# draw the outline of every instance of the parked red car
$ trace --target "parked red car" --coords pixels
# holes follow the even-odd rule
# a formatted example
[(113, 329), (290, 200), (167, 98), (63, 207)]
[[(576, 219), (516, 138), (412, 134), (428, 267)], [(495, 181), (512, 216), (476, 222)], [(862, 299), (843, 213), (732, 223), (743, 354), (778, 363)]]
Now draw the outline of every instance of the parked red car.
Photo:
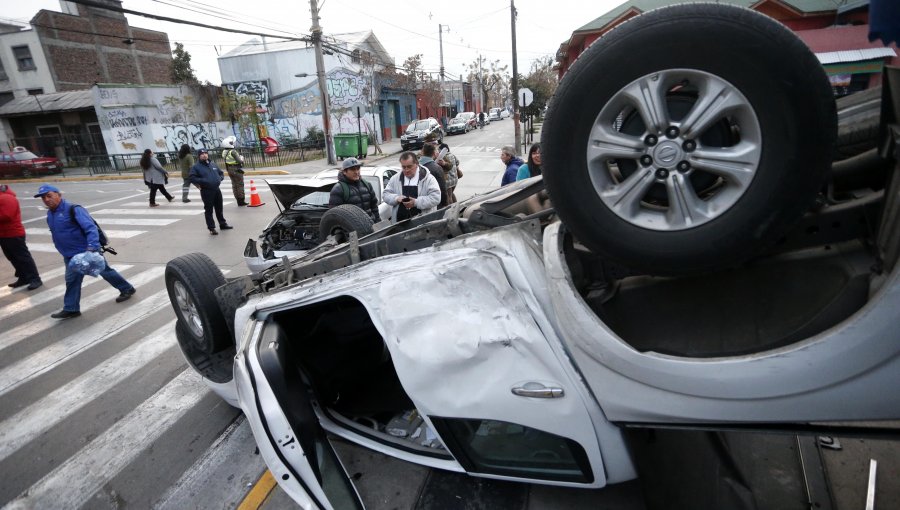
[(40, 157), (29, 151), (23, 147), (15, 147), (12, 152), (6, 152), (0, 153), (0, 176), (4, 177), (13, 176), (23, 176), (27, 177), (37, 175), (56, 173), (60, 173), (63, 169), (63, 165), (59, 159), (54, 157)]

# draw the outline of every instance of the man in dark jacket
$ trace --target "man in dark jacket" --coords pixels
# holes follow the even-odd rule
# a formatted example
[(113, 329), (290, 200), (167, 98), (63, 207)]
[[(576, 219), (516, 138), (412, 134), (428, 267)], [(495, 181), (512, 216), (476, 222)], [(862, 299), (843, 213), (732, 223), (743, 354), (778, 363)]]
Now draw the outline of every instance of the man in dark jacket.
[(188, 177), (191, 183), (199, 188), (202, 201), (204, 205), (204, 211), (206, 223), (211, 235), (218, 235), (213, 218), (213, 210), (222, 231), (234, 228), (226, 223), (223, 213), (223, 200), (220, 185), (224, 177), (222, 170), (217, 167), (215, 163), (210, 160), (207, 149), (201, 147), (198, 151), (198, 161), (191, 169)]
[(444, 171), (435, 161), (437, 151), (435, 143), (426, 142), (423, 146), (422, 151), (422, 156), (419, 160), (419, 164), (427, 169), (436, 179), (441, 192), (441, 200), (438, 206), (439, 208), (444, 207), (449, 204), (449, 199), (447, 191)]
[[(43, 184), (34, 198), (40, 198), (48, 209), (47, 220), (55, 247), (63, 257), (66, 268), (65, 278), (66, 286), (63, 310), (50, 315), (56, 319), (66, 319), (80, 316), (80, 304), (81, 286), (84, 275), (69, 268), (69, 262), (75, 255), (88, 251), (99, 252), (101, 248), (98, 228), (90, 215), (84, 207), (70, 204), (62, 198), (60, 190), (52, 185)], [(135, 293), (136, 289), (106, 262), (105, 267), (98, 275), (120, 291), (120, 295), (114, 300), (118, 303), (128, 300)]]
[(0, 247), (3, 253), (13, 266), (17, 280), (7, 286), (14, 288), (27, 285), (28, 290), (38, 289), (42, 284), (38, 271), (25, 241), (26, 232), (22, 223), (20, 205), (13, 190), (3, 183), (0, 187)]
[(503, 186), (515, 182), (519, 167), (525, 162), (523, 160), (516, 156), (516, 149), (511, 146), (506, 146), (501, 149), (500, 159), (506, 166), (502, 179), (501, 186)]
[(344, 204), (350, 204), (358, 206), (372, 218), (373, 222), (379, 222), (380, 218), (378, 210), (378, 199), (376, 193), (370, 184), (361, 178), (361, 163), (356, 158), (350, 157), (343, 160), (342, 169), (338, 176), (339, 181), (331, 190), (328, 204), (329, 208)]

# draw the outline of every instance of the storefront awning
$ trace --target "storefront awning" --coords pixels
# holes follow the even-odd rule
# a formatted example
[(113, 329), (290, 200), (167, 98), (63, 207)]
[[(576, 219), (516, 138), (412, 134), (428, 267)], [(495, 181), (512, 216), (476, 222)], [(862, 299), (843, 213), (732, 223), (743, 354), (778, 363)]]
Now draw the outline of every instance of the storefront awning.
[(10, 117), (81, 110), (94, 109), (94, 102), (91, 90), (72, 91), (37, 95), (32, 95), (16, 98), (0, 106), (0, 117)]

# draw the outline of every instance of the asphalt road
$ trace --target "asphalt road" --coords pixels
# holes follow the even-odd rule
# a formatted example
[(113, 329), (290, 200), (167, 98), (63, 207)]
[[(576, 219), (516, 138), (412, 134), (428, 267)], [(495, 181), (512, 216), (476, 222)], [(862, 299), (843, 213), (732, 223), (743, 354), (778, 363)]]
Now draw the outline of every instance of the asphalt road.
[[(197, 251), (208, 254), (228, 276), (245, 273), (241, 252), (248, 238), (255, 238), (278, 211), (266, 183), (291, 176), (253, 177), (265, 206), (254, 208), (236, 208), (227, 179), (223, 186), (226, 219), (236, 228), (211, 237), (207, 232), (197, 191), (191, 191), (192, 203), (180, 203), (180, 179), (174, 178), (168, 189), (177, 199), (150, 210), (146, 190), (140, 180), (58, 182), (67, 200), (84, 205), (106, 230), (119, 254), (108, 261), (138, 288), (134, 298), (121, 304), (113, 302), (118, 292), (101, 280), (87, 277), (82, 290), (82, 317), (60, 322), (48, 316), (61, 308), (64, 288), (62, 259), (52, 246), (41, 201), (33, 198), (39, 182), (11, 184), (20, 197), (28, 243), (46, 284), (34, 292), (4, 286), (15, 278), (7, 260), (0, 261), (0, 359), (0, 507), (6, 508), (111, 508), (212, 509), (262, 506), (268, 509), (293, 508), (293, 503), (263, 476), (266, 471), (248, 427), (239, 411), (219, 400), (186, 365), (173, 336), (174, 317), (163, 283), (164, 264), (176, 256)], [(514, 509), (601, 508), (628, 510), (643, 508), (640, 483), (634, 482), (592, 491), (490, 481), (426, 469), (342, 443), (337, 446), (369, 509), (479, 508)], [(459, 199), (497, 187), (503, 170), (498, 151), (512, 140), (513, 121), (505, 120), (471, 133), (445, 138), (466, 172), (456, 192)], [(853, 503), (864, 491), (868, 457), (879, 457), (896, 479), (898, 447), (874, 448), (873, 443), (844, 441), (845, 448), (864, 452), (851, 457), (832, 450), (824, 454), (833, 474), (845, 469), (835, 492), (846, 499), (835, 508), (863, 508)], [(750, 456), (766, 451), (763, 467), (756, 470), (760, 480), (780, 480), (779, 490), (769, 492), (784, 499), (776, 508), (805, 508), (797, 480), (795, 455), (789, 443), (770, 441), (769, 450), (747, 447)], [(880, 496), (889, 509), (900, 500), (896, 485)], [(327, 164), (304, 164), (303, 173), (316, 173)], [(377, 164), (397, 164), (395, 154)]]

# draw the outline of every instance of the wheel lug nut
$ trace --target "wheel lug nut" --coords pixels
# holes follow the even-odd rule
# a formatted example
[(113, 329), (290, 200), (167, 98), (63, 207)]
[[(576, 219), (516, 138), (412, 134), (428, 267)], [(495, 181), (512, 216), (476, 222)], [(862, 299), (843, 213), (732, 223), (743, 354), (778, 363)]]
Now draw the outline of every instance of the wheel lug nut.
[(665, 134), (668, 138), (673, 139), (677, 137), (680, 133), (680, 131), (677, 127), (673, 126), (671, 126), (666, 129)]
[(640, 163), (644, 166), (650, 166), (653, 162), (652, 157), (648, 155), (644, 155), (640, 157)]
[(683, 144), (683, 149), (687, 152), (691, 152), (695, 150), (696, 148), (696, 142), (692, 140), (686, 140)]
[(659, 179), (665, 179), (669, 176), (669, 172), (666, 168), (661, 168), (656, 171), (656, 177)]
[(687, 161), (680, 161), (677, 165), (677, 169), (682, 172), (686, 172), (691, 169), (691, 164)]
[(644, 141), (646, 145), (651, 146), (653, 146), (657, 144), (658, 140), (657, 136), (652, 134), (650, 134), (646, 136)]

